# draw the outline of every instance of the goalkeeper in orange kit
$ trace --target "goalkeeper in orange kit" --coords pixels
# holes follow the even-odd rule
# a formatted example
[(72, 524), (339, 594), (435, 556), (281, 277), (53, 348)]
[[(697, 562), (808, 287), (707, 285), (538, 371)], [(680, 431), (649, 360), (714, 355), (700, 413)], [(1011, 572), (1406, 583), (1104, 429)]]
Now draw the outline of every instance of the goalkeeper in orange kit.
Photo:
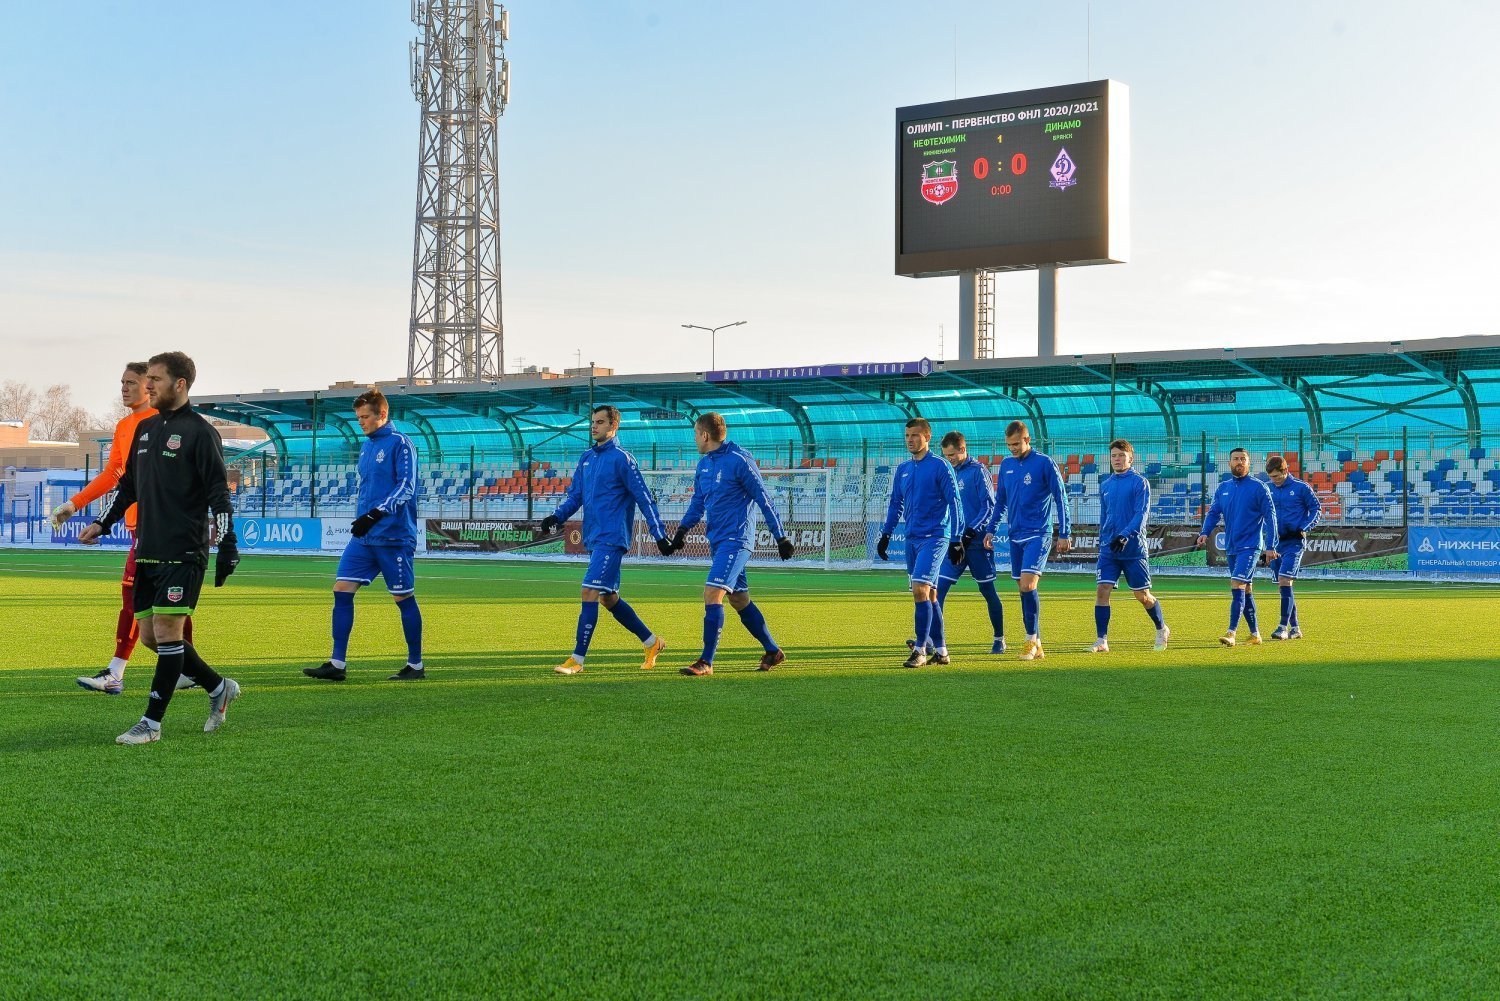
[[(108, 458), (98, 475), (73, 497), (53, 510), (51, 517), (54, 525), (60, 527), (87, 505), (103, 497), (117, 487), (124, 470), (137, 425), (158, 412), (148, 403), (145, 385), (146, 362), (130, 362), (121, 377), (121, 402), (130, 412), (116, 426)], [(122, 578), (122, 605), (117, 622), (115, 653), (106, 668), (95, 675), (77, 678), (77, 684), (85, 689), (117, 696), (123, 693), (123, 673), (137, 642), (139, 626), (134, 613), (133, 595), (136, 571), (135, 532), (137, 521), (136, 507), (132, 504), (124, 519), (132, 539)], [(185, 639), (191, 643), (192, 625), (190, 617), (185, 623)], [(191, 681), (184, 676), (185, 687), (191, 687)]]

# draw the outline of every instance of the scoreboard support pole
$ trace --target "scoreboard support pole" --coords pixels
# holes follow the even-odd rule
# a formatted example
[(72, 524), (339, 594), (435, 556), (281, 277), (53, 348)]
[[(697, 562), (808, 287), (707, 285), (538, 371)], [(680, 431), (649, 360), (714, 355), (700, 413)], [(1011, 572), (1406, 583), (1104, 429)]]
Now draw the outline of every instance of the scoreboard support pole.
[(959, 361), (971, 361), (979, 358), (979, 323), (980, 311), (978, 274), (974, 271), (959, 272)]
[(1038, 289), (1038, 357), (1051, 357), (1056, 355), (1057, 310), (1058, 306), (1058, 266), (1053, 264), (1038, 267), (1039, 284)]

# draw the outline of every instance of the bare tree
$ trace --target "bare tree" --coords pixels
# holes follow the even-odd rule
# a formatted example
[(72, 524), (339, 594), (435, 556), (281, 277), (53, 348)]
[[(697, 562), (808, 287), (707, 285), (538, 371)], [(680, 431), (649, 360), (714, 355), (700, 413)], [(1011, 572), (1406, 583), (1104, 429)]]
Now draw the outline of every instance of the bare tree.
[(82, 432), (91, 428), (96, 421), (87, 411), (72, 402), (70, 386), (56, 383), (39, 393), (27, 384), (8, 379), (0, 387), (0, 420), (30, 422), (33, 440), (63, 441), (76, 442)]
[(37, 408), (38, 396), (30, 386), (16, 380), (6, 380), (0, 387), (0, 421), (16, 421), (23, 422), (32, 419)]
[(62, 384), (50, 385), (41, 395), (32, 420), (34, 435), (41, 440), (77, 442), (82, 431), (89, 429), (94, 421), (86, 411), (72, 402), (70, 386)]

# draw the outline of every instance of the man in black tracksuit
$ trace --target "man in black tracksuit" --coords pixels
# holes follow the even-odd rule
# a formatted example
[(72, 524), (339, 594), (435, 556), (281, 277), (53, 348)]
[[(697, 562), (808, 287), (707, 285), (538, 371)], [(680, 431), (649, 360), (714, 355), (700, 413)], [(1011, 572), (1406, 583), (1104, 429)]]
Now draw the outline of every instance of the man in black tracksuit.
[(144, 643), (157, 652), (158, 660), (145, 716), (116, 740), (122, 744), (143, 744), (159, 740), (161, 723), (180, 676), (185, 674), (210, 694), (210, 711), (204, 732), (213, 732), (223, 725), (228, 706), (240, 695), (240, 685), (212, 670), (184, 638), (183, 624), (196, 605), (206, 571), (211, 541), (218, 542), (214, 587), (221, 586), (239, 562), (220, 435), (189, 403), (188, 392), (197, 375), (193, 361), (180, 351), (152, 356), (146, 374), (148, 398), (159, 414), (139, 423), (114, 502), (108, 512), (85, 529), (79, 540), (90, 545), (107, 532), (132, 503), (138, 502), (137, 567), (134, 607)]

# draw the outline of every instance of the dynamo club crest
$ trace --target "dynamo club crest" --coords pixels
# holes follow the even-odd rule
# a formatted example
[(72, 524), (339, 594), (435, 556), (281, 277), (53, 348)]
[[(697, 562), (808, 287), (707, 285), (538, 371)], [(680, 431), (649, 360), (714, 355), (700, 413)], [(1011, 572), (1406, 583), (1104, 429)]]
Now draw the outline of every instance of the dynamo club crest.
[(1077, 183), (1074, 177), (1076, 170), (1076, 164), (1067, 152), (1066, 148), (1062, 148), (1050, 169), (1052, 179), (1048, 186), (1061, 190), (1065, 190)]
[(921, 193), (924, 199), (931, 203), (940, 205), (952, 199), (957, 193), (957, 182), (956, 161), (946, 160), (924, 164), (921, 186)]

